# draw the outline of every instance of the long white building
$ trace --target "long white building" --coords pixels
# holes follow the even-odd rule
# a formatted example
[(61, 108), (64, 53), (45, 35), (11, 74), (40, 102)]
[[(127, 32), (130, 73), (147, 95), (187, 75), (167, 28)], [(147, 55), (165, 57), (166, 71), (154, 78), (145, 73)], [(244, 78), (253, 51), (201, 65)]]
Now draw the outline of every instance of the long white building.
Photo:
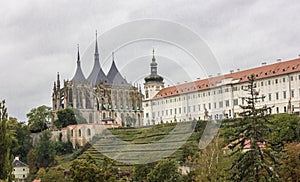
[(245, 103), (241, 97), (247, 94), (243, 89), (247, 84), (247, 77), (253, 74), (256, 76), (256, 82), (257, 88), (265, 98), (259, 105), (275, 106), (269, 111), (271, 114), (282, 113), (299, 113), (300, 109), (300, 58), (292, 60), (286, 61), (277, 60), (276, 63), (268, 65), (264, 63), (259, 67), (237, 72), (232, 71), (228, 74), (218, 76), (164, 88), (163, 78), (157, 74), (157, 64), (153, 53), (153, 58), (150, 65), (151, 69), (151, 74), (145, 78), (144, 91), (145, 89), (145, 97), (143, 101), (144, 115), (144, 121), (143, 125), (150, 125), (171, 122), (181, 122), (196, 119), (221, 119), (225, 117), (232, 118), (237, 117), (238, 113), (242, 111), (239, 106)]

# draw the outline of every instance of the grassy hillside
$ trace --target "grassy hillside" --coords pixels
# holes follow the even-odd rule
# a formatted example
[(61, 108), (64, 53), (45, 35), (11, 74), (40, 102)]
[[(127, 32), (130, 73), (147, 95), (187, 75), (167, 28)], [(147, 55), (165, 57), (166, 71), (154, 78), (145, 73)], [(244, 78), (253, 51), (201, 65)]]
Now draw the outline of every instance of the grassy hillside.
[[(88, 155), (91, 155), (101, 164), (105, 154), (109, 156), (118, 156), (119, 161), (123, 162), (116, 162), (117, 167), (124, 171), (131, 171), (133, 162), (140, 161), (141, 158), (146, 161), (152, 159), (147, 159), (147, 156), (155, 155), (168, 156), (175, 159), (180, 162), (182, 155), (182, 145), (189, 145), (197, 143), (205, 126), (203, 122), (198, 122), (195, 131), (193, 129), (196, 123), (188, 122), (184, 123), (175, 123), (156, 125), (151, 127), (135, 128), (120, 128), (110, 129), (103, 135), (94, 137), (92, 146), (76, 158), (84, 158)], [(69, 155), (64, 158), (57, 159), (61, 167), (68, 169), (71, 163)], [(179, 149), (176, 148), (177, 145)]]

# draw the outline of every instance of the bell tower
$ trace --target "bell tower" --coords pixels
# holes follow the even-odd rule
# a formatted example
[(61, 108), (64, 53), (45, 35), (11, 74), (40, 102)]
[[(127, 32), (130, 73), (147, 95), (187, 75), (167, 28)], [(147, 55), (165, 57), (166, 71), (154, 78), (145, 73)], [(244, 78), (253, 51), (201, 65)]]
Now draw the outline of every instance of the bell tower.
[(144, 78), (145, 82), (144, 84), (145, 96), (145, 100), (148, 100), (153, 98), (160, 90), (164, 88), (164, 86), (163, 77), (157, 74), (157, 65), (158, 65), (155, 58), (155, 53), (153, 48), (153, 55), (152, 60), (150, 64), (150, 75)]

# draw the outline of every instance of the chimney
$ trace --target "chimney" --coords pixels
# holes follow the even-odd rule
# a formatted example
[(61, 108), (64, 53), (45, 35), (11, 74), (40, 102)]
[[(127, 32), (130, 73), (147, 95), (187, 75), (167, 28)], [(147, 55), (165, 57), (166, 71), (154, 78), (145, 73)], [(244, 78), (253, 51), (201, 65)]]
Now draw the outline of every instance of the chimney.
[(19, 162), (19, 157), (15, 157), (15, 161), (17, 161), (18, 160)]
[(281, 62), (281, 60), (283, 59), (279, 58), (278, 57), (277, 62)]
[(261, 65), (264, 66), (268, 64), (266, 62), (262, 62)]
[(209, 78), (213, 77), (211, 76), (213, 75), (208, 75)]
[(238, 68), (237, 71), (238, 72), (241, 70)]
[(222, 75), (220, 74), (222, 73), (217, 73), (218, 76)]
[(234, 71), (235, 70), (230, 70), (230, 73), (233, 73)]

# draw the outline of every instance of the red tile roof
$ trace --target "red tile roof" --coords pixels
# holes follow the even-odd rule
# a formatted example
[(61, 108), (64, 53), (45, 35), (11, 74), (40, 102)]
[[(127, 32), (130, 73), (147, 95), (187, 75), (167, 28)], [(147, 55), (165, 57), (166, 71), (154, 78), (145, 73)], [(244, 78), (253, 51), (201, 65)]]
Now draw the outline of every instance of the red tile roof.
[[(250, 141), (252, 140), (248, 139), (244, 141), (244, 145), (243, 149), (249, 149), (251, 148), (251, 144)], [(229, 144), (222, 149), (226, 150), (229, 149), (232, 145), (233, 147), (233, 143), (234, 144), (238, 141), (235, 141)], [(261, 142), (257, 142), (258, 147), (261, 148), (266, 148), (266, 145), (265, 144)], [(243, 139), (241, 138), (238, 140), (240, 141)]]
[(225, 79), (230, 79), (234, 80), (239, 83), (247, 82), (247, 77), (255, 73), (256, 79), (260, 79), (277, 76), (300, 71), (300, 58), (297, 59), (274, 63), (275, 64), (266, 65), (242, 71), (235, 72), (227, 74), (195, 81), (165, 88), (161, 90), (157, 94), (154, 98), (155, 99), (163, 98), (188, 93), (209, 89), (216, 87)]

